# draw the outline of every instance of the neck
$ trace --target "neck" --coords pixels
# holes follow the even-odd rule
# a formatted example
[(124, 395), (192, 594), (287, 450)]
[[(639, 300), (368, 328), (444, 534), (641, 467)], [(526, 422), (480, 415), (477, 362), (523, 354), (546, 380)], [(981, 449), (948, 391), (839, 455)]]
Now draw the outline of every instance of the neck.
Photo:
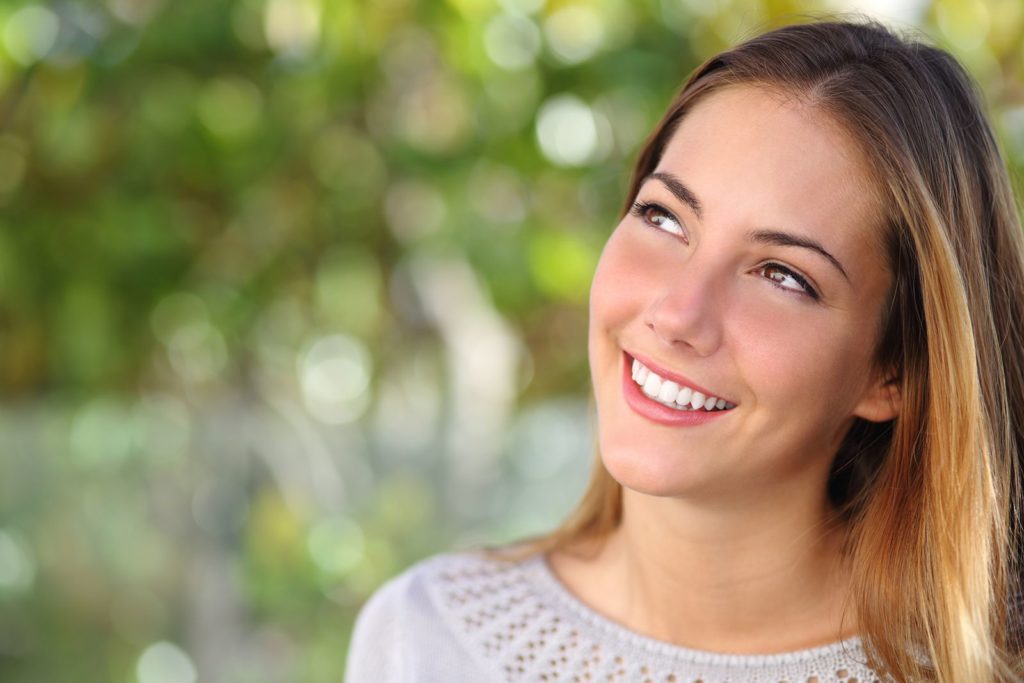
[(649, 496), (625, 489), (623, 493), (623, 521), (590, 560), (552, 557), (552, 567), (579, 597), (607, 616), (645, 635), (692, 648), (723, 652), (764, 653), (787, 651), (824, 644), (849, 635), (856, 624), (846, 608), (847, 575), (842, 553), (843, 527), (833, 519), (826, 500), (809, 500), (800, 505), (748, 501), (715, 507), (680, 499)]

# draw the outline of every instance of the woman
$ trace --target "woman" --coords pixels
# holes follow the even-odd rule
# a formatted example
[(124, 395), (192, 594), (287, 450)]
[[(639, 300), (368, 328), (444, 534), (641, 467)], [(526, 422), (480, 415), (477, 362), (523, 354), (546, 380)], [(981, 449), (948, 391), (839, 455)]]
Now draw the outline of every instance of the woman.
[(706, 62), (688, 81), (639, 155), (623, 217), (604, 249), (592, 286), (589, 353), (598, 417), (598, 459), (589, 489), (573, 516), (553, 534), (502, 553), (446, 555), (421, 564), (383, 588), (363, 610), (352, 642), (348, 680), (801, 681), (1011, 681), (1021, 672), (1013, 610), (1019, 585), (1019, 460), (1024, 424), (1024, 257), (1020, 225), (1002, 158), (969, 79), (951, 56), (869, 24), (819, 23), (786, 27), (757, 37)]

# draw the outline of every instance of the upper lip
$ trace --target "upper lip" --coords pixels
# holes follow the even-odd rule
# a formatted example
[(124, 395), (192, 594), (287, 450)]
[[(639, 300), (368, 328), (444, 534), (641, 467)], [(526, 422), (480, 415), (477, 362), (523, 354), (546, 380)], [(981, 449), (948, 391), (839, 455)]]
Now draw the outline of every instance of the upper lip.
[(735, 402), (716, 392), (707, 389), (681, 374), (667, 369), (646, 357), (626, 350), (627, 356), (637, 360), (653, 372), (663, 379), (671, 380), (681, 385), (686, 386), (707, 396), (714, 396), (735, 404)]

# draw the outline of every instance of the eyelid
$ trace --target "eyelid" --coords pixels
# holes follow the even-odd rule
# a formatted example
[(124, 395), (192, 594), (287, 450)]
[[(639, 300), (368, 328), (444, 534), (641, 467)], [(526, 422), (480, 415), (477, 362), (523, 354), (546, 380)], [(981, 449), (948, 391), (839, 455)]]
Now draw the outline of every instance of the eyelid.
[[(680, 238), (685, 242), (689, 244), (689, 239), (688, 232), (684, 223), (678, 218), (676, 214), (657, 201), (649, 201), (637, 199), (630, 208), (629, 213), (643, 221), (647, 225), (652, 228)], [(652, 209), (661, 213), (674, 222), (679, 227), (679, 232), (675, 232), (665, 229), (658, 225), (651, 222), (645, 215), (647, 211)]]
[(798, 283), (802, 285), (803, 290), (796, 290), (788, 287), (784, 287), (778, 283), (772, 282), (778, 288), (792, 293), (805, 295), (816, 301), (820, 300), (820, 294), (810, 278), (797, 269), (777, 261), (767, 261), (758, 266), (757, 271), (762, 272), (771, 267), (784, 271), (791, 277), (795, 279)]

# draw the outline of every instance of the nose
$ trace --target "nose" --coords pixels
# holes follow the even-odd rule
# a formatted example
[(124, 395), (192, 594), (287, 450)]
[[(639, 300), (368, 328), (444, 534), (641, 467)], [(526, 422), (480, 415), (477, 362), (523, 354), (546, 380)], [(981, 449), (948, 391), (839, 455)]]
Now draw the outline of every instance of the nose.
[(666, 345), (675, 348), (688, 347), (700, 357), (711, 356), (722, 343), (722, 324), (721, 313), (724, 307), (724, 287), (721, 279), (717, 278), (709, 264), (700, 264), (696, 258), (692, 258), (681, 271), (676, 270), (660, 289), (644, 313), (644, 323)]

